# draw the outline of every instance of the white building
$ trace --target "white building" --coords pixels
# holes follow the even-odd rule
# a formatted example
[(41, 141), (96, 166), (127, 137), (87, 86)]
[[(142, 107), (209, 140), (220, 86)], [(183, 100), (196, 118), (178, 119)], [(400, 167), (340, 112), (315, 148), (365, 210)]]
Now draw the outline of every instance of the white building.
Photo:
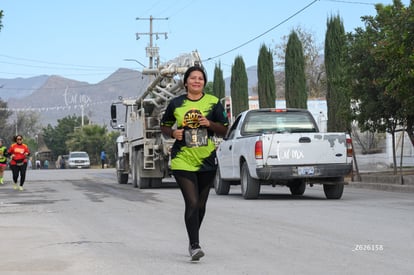
[[(414, 148), (406, 132), (396, 132), (396, 150), (397, 166), (399, 167), (401, 163), (403, 167), (407, 167), (414, 166)], [(357, 156), (360, 160), (366, 160), (367, 165), (371, 165), (375, 167), (392, 167), (393, 163), (392, 138), (391, 134), (386, 134), (386, 145), (384, 153)], [(315, 119), (321, 132), (327, 132), (327, 107), (326, 100), (321, 100), (315, 99), (307, 101), (308, 110), (311, 112)], [(249, 97), (249, 109), (259, 109), (259, 104), (258, 99), (254, 97)], [(286, 108), (286, 104), (285, 100), (276, 100), (276, 108)], [(402, 159), (401, 156), (401, 147), (402, 149)]]

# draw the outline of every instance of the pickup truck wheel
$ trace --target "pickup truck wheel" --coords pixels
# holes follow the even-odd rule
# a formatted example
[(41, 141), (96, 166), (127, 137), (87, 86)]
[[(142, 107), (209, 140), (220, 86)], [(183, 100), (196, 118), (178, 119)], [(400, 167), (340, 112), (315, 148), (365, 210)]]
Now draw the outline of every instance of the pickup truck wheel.
[(340, 199), (342, 196), (344, 188), (343, 179), (344, 178), (340, 178), (336, 180), (334, 180), (338, 182), (334, 184), (324, 184), (323, 187), (325, 195), (327, 199)]
[(216, 176), (214, 182), (214, 188), (217, 195), (228, 195), (230, 190), (230, 183), (227, 181), (222, 179), (220, 175), (220, 170), (218, 166), (216, 173)]
[(296, 181), (292, 181), (289, 185), (289, 188), (292, 195), (303, 195), (306, 189), (306, 182), (303, 180), (294, 180)]
[(259, 195), (260, 191), (260, 181), (251, 177), (248, 168), (246, 161), (242, 166), (241, 173), (241, 188), (242, 196), (246, 199), (257, 199)]

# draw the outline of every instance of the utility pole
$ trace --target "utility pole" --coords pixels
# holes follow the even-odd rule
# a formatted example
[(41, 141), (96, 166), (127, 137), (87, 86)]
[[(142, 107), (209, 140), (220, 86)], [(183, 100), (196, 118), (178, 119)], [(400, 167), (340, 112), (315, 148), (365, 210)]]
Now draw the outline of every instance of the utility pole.
[(81, 126), (83, 129), (84, 123), (84, 106), (82, 102), (81, 107)]
[(168, 20), (168, 16), (167, 18), (155, 18), (151, 16), (148, 18), (141, 18), (137, 17), (136, 20), (149, 20), (150, 22), (150, 31), (148, 32), (140, 32), (136, 33), (136, 40), (140, 39), (140, 35), (149, 35), (150, 37), (150, 41), (149, 46), (146, 47), (146, 54), (148, 58), (149, 56), (149, 68), (152, 69), (154, 64), (154, 58), (156, 58), (156, 64), (158, 67), (159, 63), (159, 47), (157, 47), (153, 46), (153, 36), (155, 35), (156, 39), (159, 39), (159, 35), (164, 35), (165, 39), (169, 38), (168, 37), (166, 32), (153, 32), (153, 20)]

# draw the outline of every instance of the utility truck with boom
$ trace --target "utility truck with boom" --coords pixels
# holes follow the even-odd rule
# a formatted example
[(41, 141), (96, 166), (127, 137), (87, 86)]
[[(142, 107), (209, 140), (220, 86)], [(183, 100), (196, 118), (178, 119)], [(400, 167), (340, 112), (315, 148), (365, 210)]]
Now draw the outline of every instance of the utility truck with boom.
[[(152, 80), (142, 95), (137, 95), (137, 99), (127, 99), (116, 102), (111, 105), (111, 126), (120, 131), (120, 135), (116, 141), (116, 163), (117, 181), (121, 184), (126, 184), (130, 174), (133, 187), (146, 188), (160, 186), (163, 178), (169, 176), (170, 149), (174, 141), (173, 139), (167, 138), (161, 133), (160, 126), (160, 120), (171, 99), (185, 92), (182, 82), (182, 79), (187, 69), (192, 66), (201, 66), (201, 60), (197, 51), (188, 54), (184, 54), (170, 61), (160, 65), (156, 68), (143, 68), (142, 75), (148, 75)], [(123, 105), (125, 110), (122, 122), (118, 121), (117, 114), (117, 106)]]

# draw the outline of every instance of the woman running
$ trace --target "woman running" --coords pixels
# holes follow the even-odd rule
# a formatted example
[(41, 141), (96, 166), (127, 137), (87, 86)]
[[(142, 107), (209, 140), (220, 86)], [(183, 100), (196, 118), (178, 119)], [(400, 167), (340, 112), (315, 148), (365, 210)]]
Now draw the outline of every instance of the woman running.
[[(29, 147), (25, 144), (23, 144), (23, 139), (22, 135), (16, 135), (14, 138), (14, 143), (9, 147), (8, 154), (10, 155), (11, 159), (10, 163), (10, 167), (12, 171), (14, 185), (14, 189), (18, 189), (23, 192), (23, 186), (25, 181), (27, 165), (27, 158), (30, 154)], [(17, 185), (18, 178), (20, 173), (20, 185)]]
[[(206, 210), (206, 205), (210, 189), (216, 174), (217, 165), (215, 145), (212, 139), (213, 135), (224, 136), (227, 130), (228, 120), (223, 107), (218, 98), (203, 91), (207, 82), (206, 75), (202, 67), (196, 66), (189, 68), (185, 73), (183, 82), (187, 93), (171, 100), (161, 121), (161, 129), (163, 134), (176, 140), (172, 148), (171, 157), (171, 169), (184, 198), (185, 208), (184, 218), (189, 240), (189, 253), (192, 261), (197, 261), (205, 255), (199, 244), (199, 232)], [(177, 130), (171, 127), (177, 123)]]

